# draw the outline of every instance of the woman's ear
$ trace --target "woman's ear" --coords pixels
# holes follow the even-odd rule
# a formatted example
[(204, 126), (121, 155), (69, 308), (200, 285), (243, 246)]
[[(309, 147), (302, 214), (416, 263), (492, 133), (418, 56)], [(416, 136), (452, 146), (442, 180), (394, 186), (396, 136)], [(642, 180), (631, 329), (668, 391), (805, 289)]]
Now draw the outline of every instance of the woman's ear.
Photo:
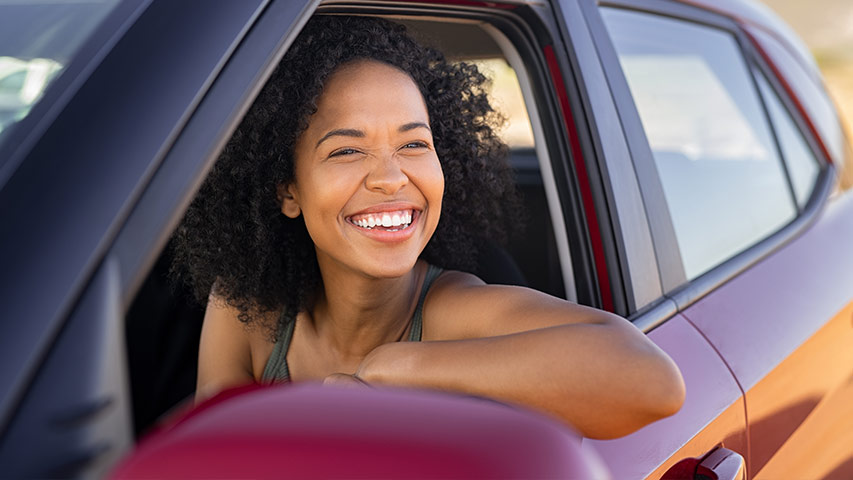
[(289, 185), (281, 184), (277, 185), (277, 197), (281, 205), (281, 212), (289, 218), (297, 218), (302, 212), (295, 194), (297, 193), (293, 183), (287, 184)]

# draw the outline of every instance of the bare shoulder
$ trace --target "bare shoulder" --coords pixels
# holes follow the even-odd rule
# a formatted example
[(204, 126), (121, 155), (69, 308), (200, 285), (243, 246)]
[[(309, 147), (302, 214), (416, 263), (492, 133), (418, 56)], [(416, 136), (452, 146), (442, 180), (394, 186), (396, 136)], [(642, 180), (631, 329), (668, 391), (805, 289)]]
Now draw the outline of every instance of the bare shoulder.
[(488, 285), (474, 275), (458, 271), (446, 271), (434, 282), (427, 295), (424, 306), (424, 340), (446, 340), (476, 338), (504, 335), (541, 328), (574, 323), (604, 323), (621, 320), (614, 315), (592, 308), (580, 305), (525, 287), (501, 285)]
[(206, 310), (200, 339), (197, 390), (196, 397), (201, 398), (211, 395), (225, 388), (250, 382), (255, 379), (253, 357), (257, 356), (257, 350), (263, 350), (270, 343), (265, 328), (260, 328), (260, 325), (249, 327), (239, 320), (239, 311), (229, 306), (220, 298), (211, 295)]

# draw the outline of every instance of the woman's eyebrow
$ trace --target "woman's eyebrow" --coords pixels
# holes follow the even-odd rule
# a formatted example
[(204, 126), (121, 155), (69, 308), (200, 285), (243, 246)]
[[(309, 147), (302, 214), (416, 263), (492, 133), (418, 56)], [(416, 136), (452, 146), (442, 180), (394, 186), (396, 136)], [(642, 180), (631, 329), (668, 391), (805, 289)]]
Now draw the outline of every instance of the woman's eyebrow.
[[(366, 137), (363, 131), (355, 129), (335, 129), (326, 133), (323, 137), (319, 139), (315, 147), (316, 148), (324, 141), (333, 136), (344, 136), (360, 138)], [(409, 131), (418, 128), (424, 128), (431, 132), (429, 126), (422, 122), (410, 122), (399, 127), (397, 131), (402, 132)]]
[(345, 136), (361, 138), (365, 137), (365, 132), (355, 129), (336, 129), (330, 131), (323, 136), (317, 143), (315, 147), (320, 145), (324, 141), (333, 136)]
[(397, 130), (400, 132), (404, 132), (412, 130), (416, 128), (424, 128), (431, 132), (429, 126), (424, 123), (420, 122), (412, 122), (403, 125)]

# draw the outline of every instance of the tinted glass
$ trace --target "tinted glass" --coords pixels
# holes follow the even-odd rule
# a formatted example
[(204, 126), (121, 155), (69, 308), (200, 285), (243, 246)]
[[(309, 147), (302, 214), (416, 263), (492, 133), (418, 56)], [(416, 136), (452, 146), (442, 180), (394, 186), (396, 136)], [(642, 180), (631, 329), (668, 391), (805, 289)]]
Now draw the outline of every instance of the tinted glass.
[(81, 45), (119, 0), (60, 1), (0, 1), (0, 143), (11, 126), (26, 116), (53, 80), (57, 78), (74, 56)]
[(603, 8), (602, 13), (616, 48), (656, 163), (675, 231), (687, 277), (692, 279), (765, 237), (794, 218), (796, 211), (779, 156), (753, 81), (736, 41), (729, 33), (705, 26), (643, 13)]
[(756, 77), (767, 106), (770, 117), (775, 128), (784, 159), (786, 163), (798, 204), (802, 206), (806, 203), (813, 190), (819, 170), (818, 162), (793, 120), (777, 95), (772, 89), (764, 76), (757, 72)]

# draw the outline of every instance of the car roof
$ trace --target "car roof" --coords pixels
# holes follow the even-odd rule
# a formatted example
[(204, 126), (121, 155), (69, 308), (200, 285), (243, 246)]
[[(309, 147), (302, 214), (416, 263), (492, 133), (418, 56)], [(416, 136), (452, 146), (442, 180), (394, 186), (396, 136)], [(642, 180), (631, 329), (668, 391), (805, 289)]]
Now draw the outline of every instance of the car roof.
[(817, 75), (818, 68), (809, 49), (792, 28), (771, 9), (766, 5), (756, 0), (674, 0), (680, 3), (695, 6), (722, 14), (731, 18), (743, 25), (761, 29), (774, 37), (783, 44), (812, 75)]

